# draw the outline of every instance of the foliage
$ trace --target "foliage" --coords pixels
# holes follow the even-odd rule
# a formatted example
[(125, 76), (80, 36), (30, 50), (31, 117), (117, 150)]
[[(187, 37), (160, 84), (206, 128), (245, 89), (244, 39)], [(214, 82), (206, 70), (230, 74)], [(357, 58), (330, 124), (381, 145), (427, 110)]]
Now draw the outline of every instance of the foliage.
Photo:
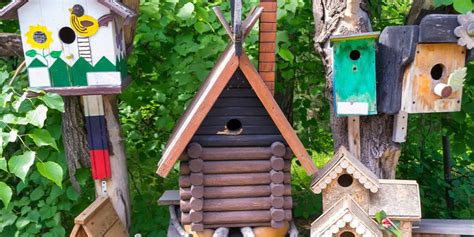
[(474, 10), (474, 3), (470, 0), (434, 0), (434, 3), (435, 7), (445, 6), (449, 6), (452, 5), (455, 10), (460, 13), (465, 13)]
[[(2, 92), (0, 96), (0, 196), (0, 236), (64, 236), (67, 230), (72, 224), (71, 219), (85, 206), (73, 204), (78, 200), (79, 196), (74, 190), (68, 181), (64, 181), (65, 160), (60, 141), (61, 134), (60, 113), (64, 111), (64, 105), (61, 97), (55, 94), (46, 94), (36, 91), (40, 96), (33, 98), (27, 97), (28, 91), (22, 90), (26, 85), (26, 78), (23, 74), (13, 86), (9, 86), (10, 74), (6, 73), (4, 65), (0, 72), (0, 83)], [(82, 175), (83, 182), (86, 176)], [(61, 188), (64, 183), (66, 188)]]
[(392, 236), (392, 234), (396, 236), (397, 237), (403, 237), (403, 236), (399, 229), (400, 223), (399, 221), (393, 221), (389, 218), (387, 216), (386, 212), (382, 210), (375, 214), (375, 220), (376, 220), (378, 224), (380, 229), (384, 231), (386, 236)]

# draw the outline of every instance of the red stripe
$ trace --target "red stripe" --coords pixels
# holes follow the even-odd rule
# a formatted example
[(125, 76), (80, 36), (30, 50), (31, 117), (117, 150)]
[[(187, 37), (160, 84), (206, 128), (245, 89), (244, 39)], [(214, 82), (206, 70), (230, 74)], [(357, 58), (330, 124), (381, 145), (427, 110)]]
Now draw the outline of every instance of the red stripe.
[(89, 152), (91, 160), (92, 166), (92, 175), (95, 180), (100, 180), (104, 179), (109, 178), (111, 177), (110, 162), (109, 150), (90, 150)]

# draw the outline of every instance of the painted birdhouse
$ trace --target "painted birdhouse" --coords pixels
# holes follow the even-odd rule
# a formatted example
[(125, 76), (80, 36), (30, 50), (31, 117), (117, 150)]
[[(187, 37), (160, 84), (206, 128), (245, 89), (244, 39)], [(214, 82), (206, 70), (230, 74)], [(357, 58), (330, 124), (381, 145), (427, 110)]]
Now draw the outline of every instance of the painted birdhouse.
[(470, 44), (474, 39), (468, 35), (467, 30), (469, 24), (474, 24), (474, 17), (459, 15), (435, 15), (424, 16), (419, 26), (411, 26), (389, 27), (382, 32), (379, 43), (378, 65), (379, 95), (379, 112), (390, 114), (396, 114), (400, 111), (410, 113), (454, 112), (461, 110), (461, 104), (463, 85), (466, 74), (466, 59), (469, 52), (465, 46)]
[(124, 41), (123, 25), (128, 23), (131, 18), (135, 17), (136, 13), (118, 1), (112, 0), (92, 0), (57, 1), (53, 4), (46, 0), (13, 0), (0, 11), (0, 18), (18, 18), (20, 25), (21, 36), (25, 58), (28, 70), (29, 84), (31, 88), (55, 92), (65, 95), (110, 94), (120, 93), (127, 83), (126, 56)]
[[(190, 225), (192, 231), (199, 231), (221, 227), (247, 227), (268, 226), (279, 228), (292, 219), (291, 211), (292, 207), (290, 166), (291, 152), (295, 155), (310, 176), (316, 172), (315, 165), (278, 105), (269, 89), (245, 53), (241, 51), (239, 56), (236, 50), (236, 42), (232, 41), (226, 49), (178, 123), (171, 136), (161, 158), (157, 172), (161, 176), (166, 177), (180, 157), (181, 161), (179, 174), (181, 221), (182, 225)], [(241, 34), (244, 38), (258, 19), (262, 9), (258, 7), (243, 21)], [(229, 25), (222, 20), (224, 26)]]
[(324, 236), (383, 236), (377, 224), (373, 219), (378, 211), (384, 211), (390, 219), (407, 222), (418, 221), (421, 217), (421, 209), (419, 192), (417, 182), (408, 180), (391, 180), (379, 179), (358, 160), (351, 155), (344, 147), (341, 147), (331, 160), (322, 168), (314, 178), (311, 187), (314, 193), (322, 193), (323, 205), (323, 214), (312, 224), (311, 231), (311, 237)]
[(367, 33), (363, 34), (335, 36), (330, 39), (333, 49), (333, 83), (334, 103), (336, 110), (336, 114), (339, 116), (364, 115), (370, 115), (377, 114), (376, 93), (375, 59), (376, 41), (379, 33)]

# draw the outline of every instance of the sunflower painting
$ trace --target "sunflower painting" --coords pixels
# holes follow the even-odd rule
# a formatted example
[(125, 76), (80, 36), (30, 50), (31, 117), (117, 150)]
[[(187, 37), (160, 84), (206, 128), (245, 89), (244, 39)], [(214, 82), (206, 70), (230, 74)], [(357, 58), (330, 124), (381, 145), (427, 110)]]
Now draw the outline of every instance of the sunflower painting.
[(32, 48), (41, 49), (49, 49), (50, 46), (53, 41), (52, 34), (47, 28), (46, 26), (42, 26), (38, 24), (38, 25), (29, 27), (29, 31), (26, 34), (27, 39), (27, 43), (31, 45)]

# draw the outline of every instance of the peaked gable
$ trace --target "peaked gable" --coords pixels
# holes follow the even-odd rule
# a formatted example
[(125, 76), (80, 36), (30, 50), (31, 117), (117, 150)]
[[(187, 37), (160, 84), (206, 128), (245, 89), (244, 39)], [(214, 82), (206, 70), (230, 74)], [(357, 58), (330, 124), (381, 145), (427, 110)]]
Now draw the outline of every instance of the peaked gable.
[[(118, 0), (98, 0), (98, 2), (107, 7), (113, 12), (120, 16), (126, 20), (135, 18), (138, 15), (135, 11), (129, 8), (120, 1)], [(15, 19), (17, 16), (17, 10), (29, 1), (27, 0), (13, 0), (5, 6), (0, 10), (0, 19)], [(130, 21), (126, 21), (126, 23), (128, 22)]]
[(362, 236), (382, 237), (382, 233), (379, 229), (378, 226), (368, 215), (351, 197), (347, 195), (340, 200), (330, 208), (327, 212), (323, 213), (320, 217), (311, 224), (311, 236), (326, 236), (330, 237), (337, 233), (346, 229), (350, 229)]
[(334, 181), (344, 170), (360, 183), (367, 189), (371, 191), (372, 193), (376, 193), (379, 189), (379, 182), (377, 177), (366, 167), (358, 160), (343, 146), (341, 146), (338, 151), (333, 157), (314, 178), (311, 187), (313, 191), (318, 194), (327, 187), (327, 185)]
[(157, 174), (164, 177), (168, 174), (195, 133), (227, 84), (238, 68), (240, 69), (257, 95), (258, 98), (263, 105), (285, 140), (309, 175), (313, 175), (317, 169), (310, 156), (307, 152), (273, 97), (272, 93), (268, 89), (246, 54), (244, 52), (239, 58), (235, 54), (235, 43), (230, 43), (214, 68), (176, 126), (166, 147), (158, 166)]

